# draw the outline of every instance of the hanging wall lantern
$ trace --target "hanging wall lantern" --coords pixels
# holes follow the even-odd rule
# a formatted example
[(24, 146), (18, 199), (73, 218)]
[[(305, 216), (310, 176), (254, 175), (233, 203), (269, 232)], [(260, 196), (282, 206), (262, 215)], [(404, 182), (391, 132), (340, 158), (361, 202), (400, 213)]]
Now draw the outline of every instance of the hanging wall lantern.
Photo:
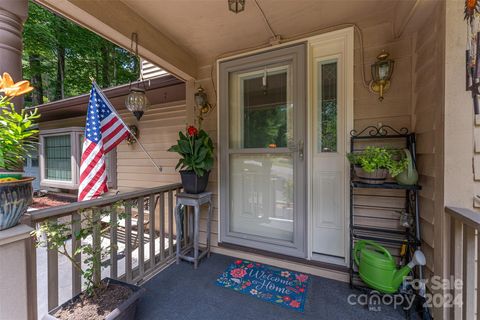
[(125, 105), (130, 112), (136, 117), (138, 121), (143, 115), (149, 106), (149, 102), (147, 98), (145, 93), (145, 89), (137, 87), (131, 87), (130, 92), (126, 98)]
[(372, 82), (371, 80), (370, 87), (371, 91), (379, 95), (379, 101), (383, 101), (384, 97), (383, 96), (386, 91), (390, 88), (391, 79), (394, 67), (394, 61), (388, 58), (390, 54), (384, 51), (377, 56), (377, 61), (373, 64), (371, 66)]
[[(137, 83), (133, 85), (130, 82), (130, 92), (126, 98), (125, 103), (126, 108), (135, 116), (138, 121), (141, 118), (149, 106), (149, 102), (146, 95), (146, 90), (145, 83), (143, 77), (142, 71), (140, 69), (140, 78)], [(138, 53), (138, 36), (136, 33), (132, 33), (131, 38), (131, 53), (136, 55), (135, 56), (138, 61), (139, 67), (141, 63)], [(142, 84), (143, 88), (140, 87)]]
[(238, 13), (244, 11), (245, 7), (245, 0), (228, 0), (228, 2), (229, 10), (235, 13)]

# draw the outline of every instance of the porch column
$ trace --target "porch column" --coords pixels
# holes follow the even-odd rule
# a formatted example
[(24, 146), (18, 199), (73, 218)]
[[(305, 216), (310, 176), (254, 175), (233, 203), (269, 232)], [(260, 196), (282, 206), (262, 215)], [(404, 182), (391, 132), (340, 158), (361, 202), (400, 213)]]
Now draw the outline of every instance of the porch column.
[[(28, 14), (28, 0), (0, 0), (0, 73), (7, 72), (12, 76), (15, 81), (20, 81), (22, 78), (22, 36), (23, 26)], [(16, 98), (13, 102), (15, 103), (17, 110), (23, 106), (23, 98)]]
[(0, 231), (0, 280), (1, 284), (0, 289), (0, 319), (36, 319), (36, 308), (32, 308), (36, 303), (36, 296), (30, 292), (32, 277), (30, 273), (33, 261), (29, 258), (31, 253), (29, 250), (32, 244), (32, 240), (30, 233), (33, 229), (24, 224), (20, 224), (12, 228), (6, 230)]

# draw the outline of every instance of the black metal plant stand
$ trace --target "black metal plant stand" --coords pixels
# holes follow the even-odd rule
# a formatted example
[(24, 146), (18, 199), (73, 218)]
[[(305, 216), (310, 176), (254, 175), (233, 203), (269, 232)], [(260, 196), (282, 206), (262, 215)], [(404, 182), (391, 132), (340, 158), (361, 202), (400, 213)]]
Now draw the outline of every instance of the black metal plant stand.
[[(351, 169), (350, 194), (350, 246), (351, 250), (350, 267), (350, 286), (367, 293), (379, 294), (364, 285), (359, 277), (357, 268), (353, 261), (353, 251), (355, 243), (359, 240), (372, 240), (377, 242), (389, 249), (393, 256), (400, 260), (400, 264), (406, 264), (411, 259), (412, 253), (421, 245), (420, 231), (418, 193), (421, 187), (417, 185), (409, 186), (399, 184), (393, 181), (375, 185), (355, 181), (353, 165)], [(358, 132), (354, 130), (350, 131), (351, 139), (350, 152), (363, 150), (367, 145), (388, 146), (400, 149), (406, 148), (410, 151), (414, 165), (416, 161), (415, 133), (411, 133), (405, 128), (398, 130), (386, 125), (378, 127), (370, 126)], [(400, 227), (400, 212), (410, 215), (411, 222), (407, 228)], [(423, 270), (421, 266), (417, 266), (414, 271), (419, 280), (423, 280)], [(373, 201), (355, 201), (362, 197), (366, 199), (380, 199), (379, 205), (373, 204)], [(404, 197), (404, 205), (396, 207), (387, 203), (399, 202)], [(419, 294), (409, 289), (399, 293), (412, 295)], [(402, 246), (406, 246), (406, 254), (400, 257)], [(410, 308), (406, 312), (406, 319), (410, 318)], [(406, 191), (402, 197), (402, 190)], [(391, 227), (396, 224), (396, 228)]]

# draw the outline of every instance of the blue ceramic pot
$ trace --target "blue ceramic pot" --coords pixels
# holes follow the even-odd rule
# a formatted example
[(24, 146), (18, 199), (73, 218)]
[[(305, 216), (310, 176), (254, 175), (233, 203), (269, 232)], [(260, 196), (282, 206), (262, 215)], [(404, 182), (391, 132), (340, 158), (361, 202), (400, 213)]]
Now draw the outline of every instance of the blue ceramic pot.
[(4, 182), (0, 183), (0, 230), (8, 229), (17, 225), (21, 217), (27, 210), (29, 205), (31, 205), (33, 197), (32, 181), (36, 178), (30, 177), (25, 177), (19, 180), (10, 182)]

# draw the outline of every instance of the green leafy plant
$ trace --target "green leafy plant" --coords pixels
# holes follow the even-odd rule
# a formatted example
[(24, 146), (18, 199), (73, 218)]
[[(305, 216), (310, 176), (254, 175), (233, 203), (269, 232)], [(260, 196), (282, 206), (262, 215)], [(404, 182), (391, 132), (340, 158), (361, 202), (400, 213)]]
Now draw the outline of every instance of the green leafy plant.
[(0, 101), (0, 126), (2, 129), (0, 137), (0, 167), (9, 170), (15, 170), (21, 168), (25, 158), (36, 148), (38, 131), (35, 127), (35, 120), (40, 117), (37, 109), (31, 112), (23, 110), (17, 113), (12, 103), (7, 102), (4, 96)]
[(387, 169), (392, 177), (395, 177), (406, 169), (408, 162), (403, 158), (398, 150), (392, 150), (384, 148), (372, 146), (369, 146), (361, 152), (355, 152), (347, 154), (347, 157), (352, 164), (360, 167), (366, 172), (370, 173), (379, 169)]
[[(71, 262), (75, 269), (79, 271), (84, 280), (85, 292), (88, 296), (96, 295), (96, 291), (104, 287), (99, 276), (101, 271), (101, 262), (108, 256), (111, 246), (103, 245), (101, 239), (109, 230), (114, 225), (110, 219), (102, 219), (108, 216), (115, 210), (118, 216), (117, 225), (119, 220), (125, 219), (127, 215), (123, 210), (119, 210), (124, 206), (121, 201), (107, 207), (95, 208), (78, 212), (80, 217), (78, 224), (82, 227), (76, 232), (72, 232), (71, 222), (69, 221), (63, 223), (58, 220), (48, 220), (41, 224), (39, 228), (33, 231), (32, 234), (36, 240), (36, 246), (46, 246), (64, 256)], [(73, 252), (66, 247), (69, 239), (80, 241), (80, 245)], [(82, 257), (82, 261), (75, 259), (80, 253)]]
[(28, 81), (23, 80), (15, 83), (12, 78), (8, 73), (4, 72), (0, 79), (0, 168), (8, 171), (17, 170), (21, 168), (26, 157), (35, 149), (36, 141), (36, 136), (38, 132), (35, 128), (35, 120), (40, 117), (38, 109), (28, 112), (24, 110), (17, 112), (11, 102), (12, 98), (19, 96), (32, 91), (33, 89)]
[(214, 149), (213, 142), (207, 133), (201, 129), (199, 130), (193, 126), (188, 126), (186, 134), (181, 131), (179, 133), (179, 140), (177, 140), (177, 144), (169, 148), (168, 151), (178, 153), (181, 157), (176, 165), (176, 169), (187, 170), (194, 171), (197, 176), (203, 176), (204, 174), (212, 169), (214, 161)]

